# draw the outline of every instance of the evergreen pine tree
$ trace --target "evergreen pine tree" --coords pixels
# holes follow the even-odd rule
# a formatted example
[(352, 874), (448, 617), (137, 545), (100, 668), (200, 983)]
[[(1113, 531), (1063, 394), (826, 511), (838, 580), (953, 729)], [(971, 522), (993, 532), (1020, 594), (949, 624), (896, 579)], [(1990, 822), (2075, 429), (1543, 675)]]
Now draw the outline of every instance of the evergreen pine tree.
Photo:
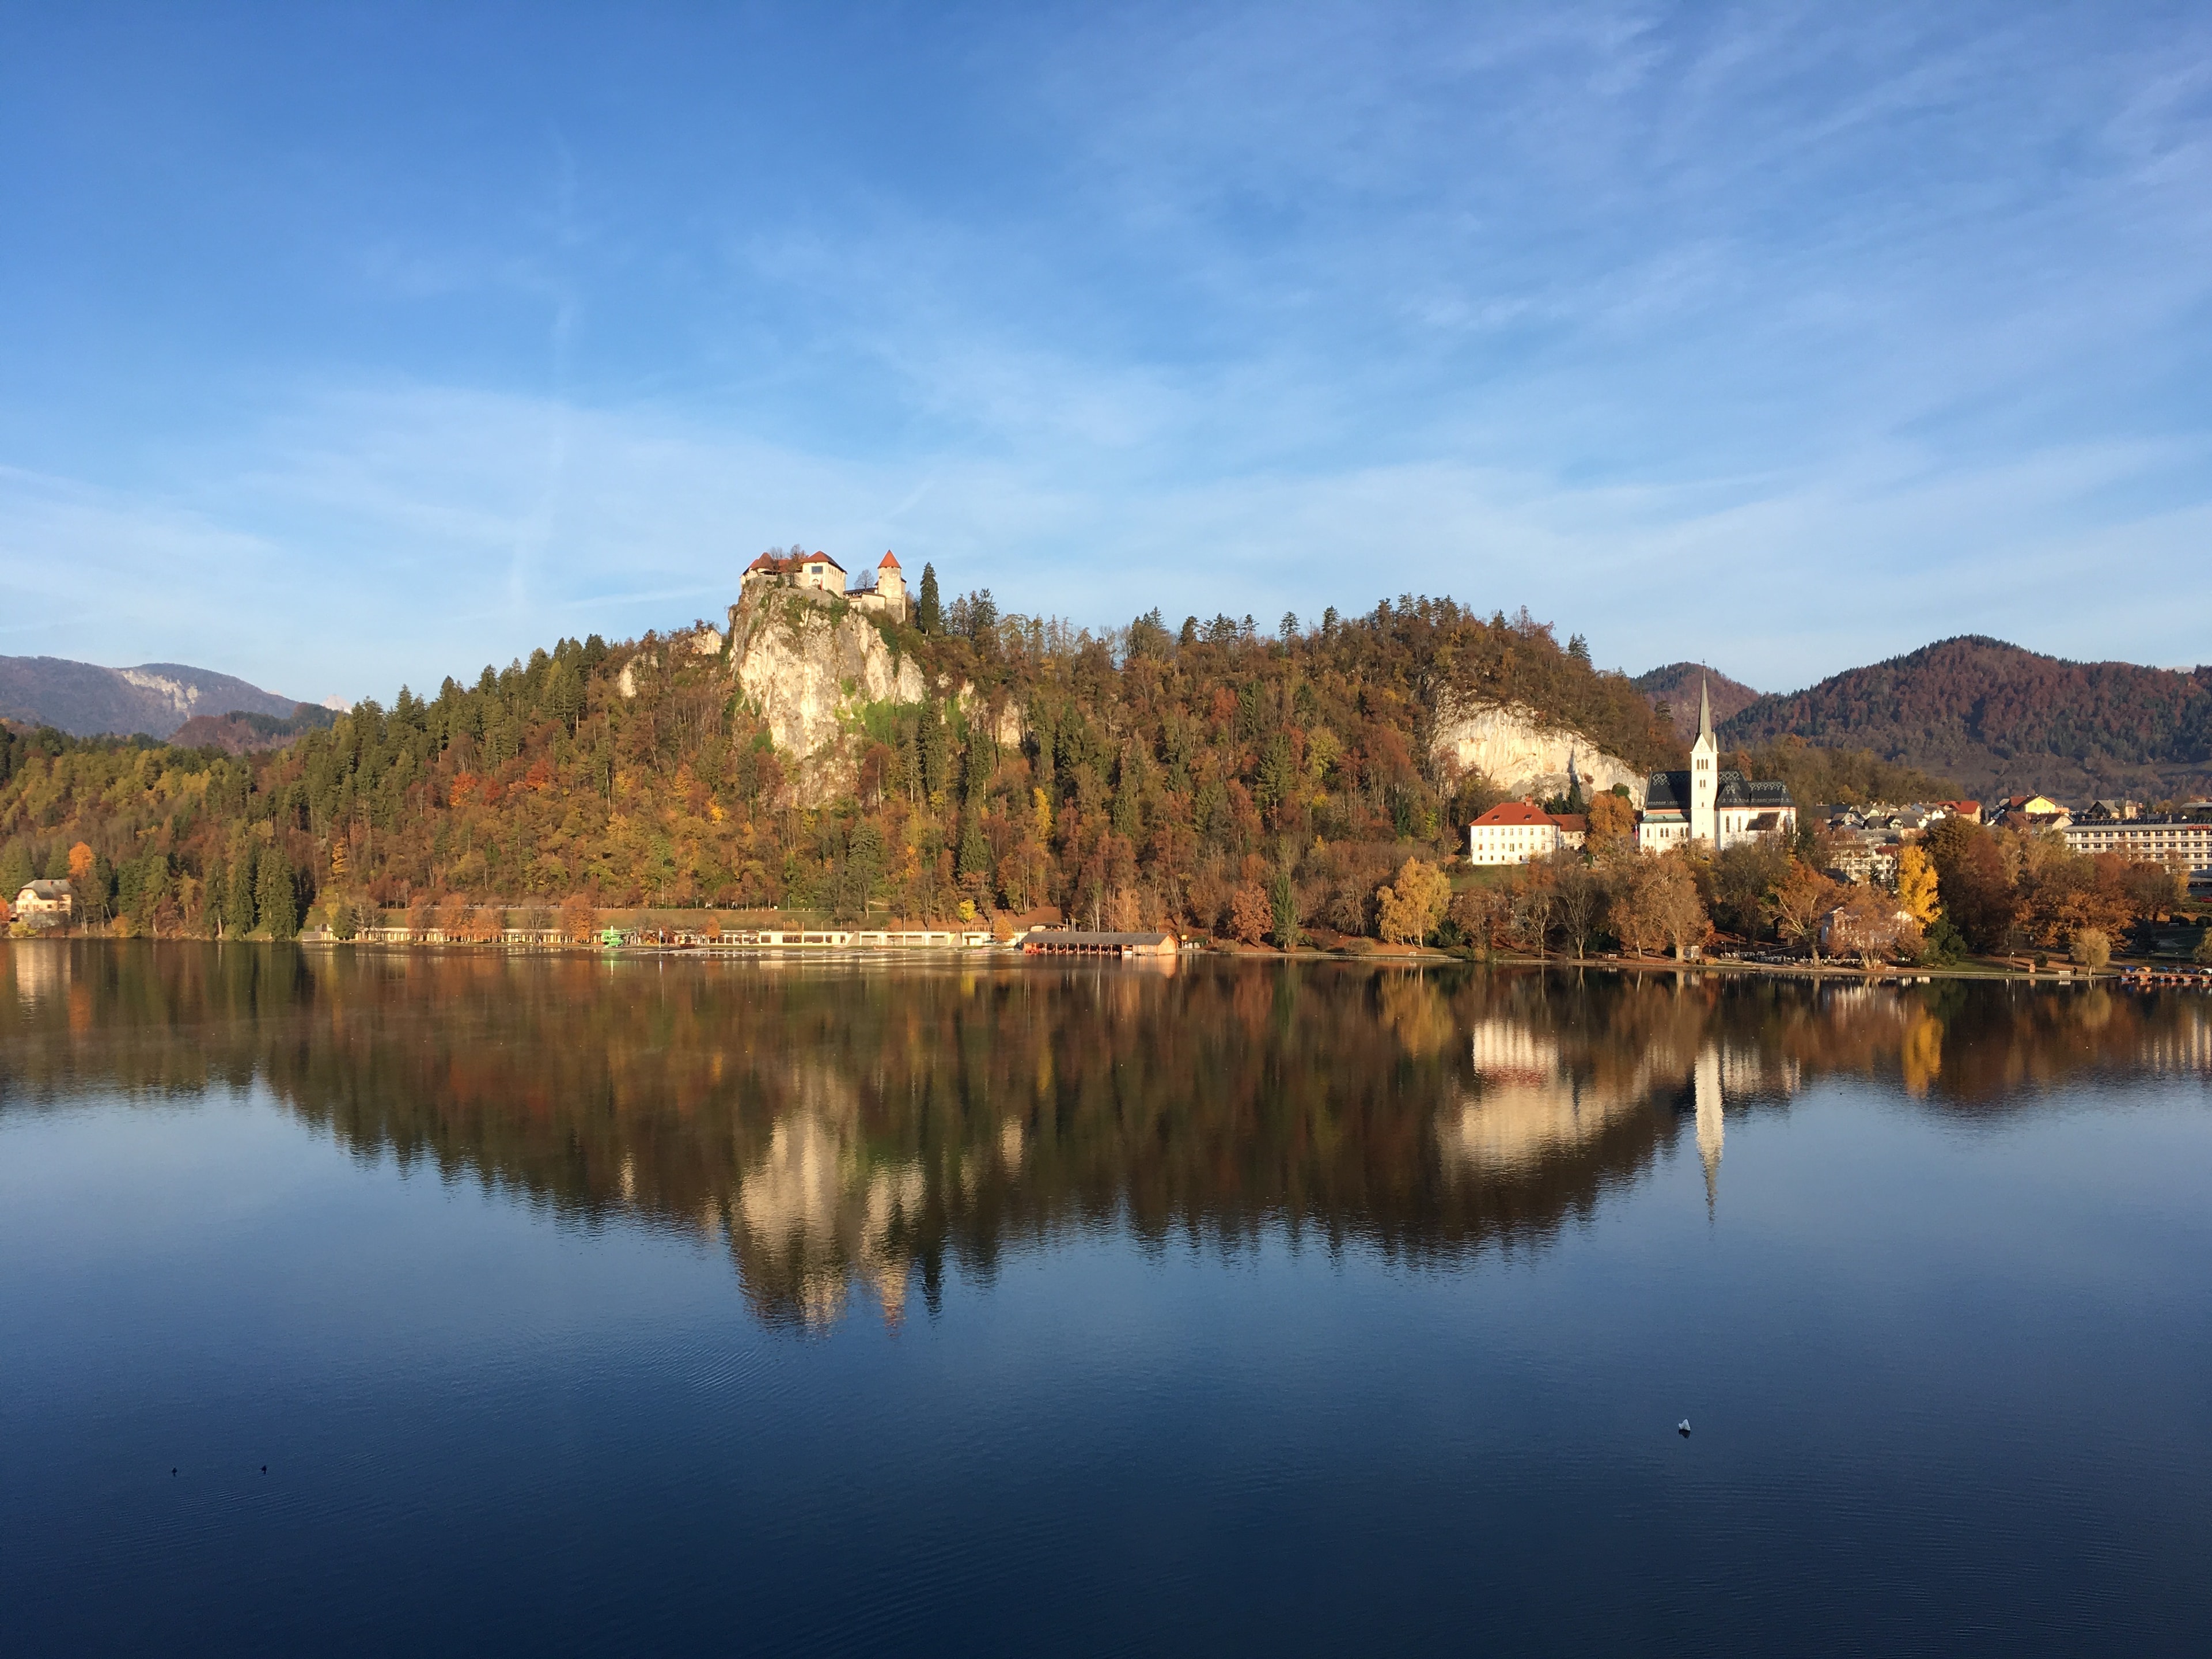
[(1296, 891), (1289, 866), (1285, 864), (1278, 868), (1269, 895), (1273, 938), (1278, 947), (1286, 951), (1295, 947), (1300, 938)]
[(252, 931), (255, 920), (254, 893), (254, 867), (250, 850), (230, 866), (222, 898), (222, 922), (224, 937), (241, 939)]
[(917, 625), (926, 634), (937, 634), (942, 632), (943, 618), (939, 590), (933, 563), (926, 562), (921, 577), (916, 615)]
[(274, 939), (289, 939), (296, 933), (297, 918), (293, 867), (288, 855), (273, 844), (263, 849), (258, 858), (254, 895), (258, 925)]
[(34, 878), (35, 866), (27, 847), (19, 842), (10, 845), (0, 857), (0, 896), (11, 903), (23, 887)]
[(991, 861), (989, 844), (981, 833), (975, 811), (971, 806), (964, 815), (964, 825), (958, 846), (957, 872), (962, 878), (978, 878), (988, 879)]

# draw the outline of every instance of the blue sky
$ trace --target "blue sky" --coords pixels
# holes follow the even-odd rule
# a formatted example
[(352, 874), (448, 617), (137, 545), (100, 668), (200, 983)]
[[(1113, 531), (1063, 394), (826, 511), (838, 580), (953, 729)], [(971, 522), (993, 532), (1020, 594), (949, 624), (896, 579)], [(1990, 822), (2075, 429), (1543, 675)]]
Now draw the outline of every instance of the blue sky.
[(1414, 591), (1549, 618), (1630, 672), (1688, 655), (1773, 690), (1968, 630), (2070, 656), (2195, 663), (2212, 612), (2212, 10), (2175, 6), (1657, 6), (41, 7), (0, 7), (0, 653), (199, 663), (300, 696), (388, 695), (592, 629), (617, 637), (720, 612), (754, 553), (797, 538), (861, 567), (886, 549), (1014, 609), (1108, 626), (1141, 611), (1310, 617)]

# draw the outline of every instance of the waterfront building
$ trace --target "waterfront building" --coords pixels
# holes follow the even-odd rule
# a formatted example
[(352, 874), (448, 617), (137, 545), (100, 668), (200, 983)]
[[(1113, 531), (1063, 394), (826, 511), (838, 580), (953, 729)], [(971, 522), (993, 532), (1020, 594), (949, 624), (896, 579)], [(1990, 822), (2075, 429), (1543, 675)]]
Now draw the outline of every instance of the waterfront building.
[(1520, 864), (1547, 857), (1565, 848), (1581, 848), (1586, 837), (1587, 820), (1581, 815), (1548, 813), (1525, 800), (1501, 803), (1486, 811), (1469, 826), (1469, 863), (1479, 866)]
[(2059, 827), (2069, 850), (2079, 854), (2112, 853), (2133, 862), (2160, 864), (2180, 875), (2194, 890), (2212, 890), (2212, 811), (2118, 818), (2085, 817)]
[(67, 879), (42, 879), (31, 881), (20, 890), (13, 903), (14, 916), (34, 926), (69, 921), (73, 910), (74, 901), (72, 887)]

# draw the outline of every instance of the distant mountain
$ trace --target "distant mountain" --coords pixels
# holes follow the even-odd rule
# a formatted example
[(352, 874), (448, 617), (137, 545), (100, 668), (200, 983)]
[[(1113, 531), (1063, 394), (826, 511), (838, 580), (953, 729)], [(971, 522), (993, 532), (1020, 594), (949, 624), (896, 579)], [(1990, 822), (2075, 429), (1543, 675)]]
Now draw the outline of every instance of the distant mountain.
[(329, 706), (316, 706), (296, 704), (291, 716), (284, 719), (252, 712), (235, 712), (222, 715), (200, 714), (191, 717), (170, 735), (167, 741), (178, 748), (215, 748), (235, 755), (285, 747), (307, 731), (331, 729), (337, 715)]
[(1664, 665), (1634, 678), (1631, 684), (1657, 708), (1664, 706), (1676, 733), (1686, 742), (1696, 737), (1700, 680), (1706, 685), (1716, 726), (1756, 701), (1760, 695), (1752, 688), (1698, 664), (1684, 661)]
[(1879, 664), (1835, 675), (1802, 692), (1762, 696), (1725, 721), (1718, 733), (1723, 748), (1748, 748), (1793, 735), (1824, 747), (1869, 749), (1881, 758), (1949, 777), (1980, 796), (2031, 791), (2076, 798), (2119, 793), (2152, 799), (2200, 793), (2212, 776), (2212, 666), (2185, 672), (2117, 662), (2079, 663), (2044, 655), (1984, 636), (1960, 636)]
[(119, 669), (43, 656), (0, 658), (0, 716), (38, 725), (49, 725), (76, 736), (140, 733), (166, 738), (194, 715), (243, 712), (289, 719), (297, 706), (293, 699), (269, 692), (235, 678), (184, 665), (157, 663)]

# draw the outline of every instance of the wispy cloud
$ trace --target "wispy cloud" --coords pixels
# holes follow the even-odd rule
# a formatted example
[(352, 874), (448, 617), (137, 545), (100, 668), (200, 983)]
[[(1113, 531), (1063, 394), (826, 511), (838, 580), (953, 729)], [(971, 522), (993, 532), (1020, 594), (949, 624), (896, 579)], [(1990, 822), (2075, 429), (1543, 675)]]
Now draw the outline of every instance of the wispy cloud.
[[(854, 93), (821, 121), (701, 98), (610, 121), (507, 105), (487, 114), (517, 137), (499, 166), (441, 150), (436, 194), (329, 228), (325, 325), (207, 369), (229, 415), (150, 424), (118, 445), (87, 402), (79, 446), (1, 375), (0, 573), (39, 647), (110, 660), (197, 657), (290, 691), (386, 692), (574, 631), (628, 632), (716, 609), (752, 552), (796, 537), (857, 558), (889, 546), (1015, 606), (1110, 623), (1148, 606), (1273, 617), (1420, 590), (1555, 617), (1626, 667), (1694, 653), (1776, 687), (1966, 628), (2074, 653), (2187, 658), (2207, 502), (2204, 312), (2212, 298), (2212, 26), (2187, 13), (2101, 17), (2040, 9), (1599, 4), (1486, 14), (1455, 8), (1210, 6), (1002, 17), (988, 33), (884, 31), (837, 46)], [(554, 32), (579, 77), (604, 40)]]

